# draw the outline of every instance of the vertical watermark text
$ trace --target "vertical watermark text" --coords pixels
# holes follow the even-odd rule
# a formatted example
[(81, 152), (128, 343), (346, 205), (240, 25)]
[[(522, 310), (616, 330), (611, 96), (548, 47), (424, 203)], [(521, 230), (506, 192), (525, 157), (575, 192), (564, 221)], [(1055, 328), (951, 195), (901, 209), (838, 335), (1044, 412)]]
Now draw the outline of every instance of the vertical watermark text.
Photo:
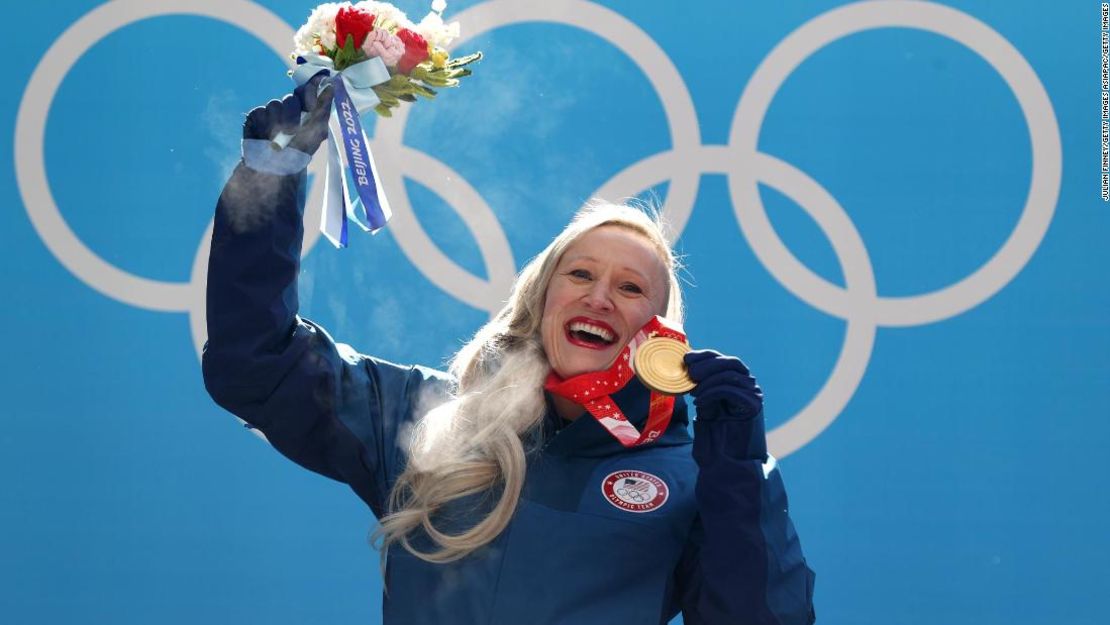
[(1100, 22), (1101, 58), (1100, 68), (1101, 80), (1101, 112), (1100, 135), (1101, 157), (1101, 197), (1104, 202), (1110, 201), (1110, 3), (1102, 2)]

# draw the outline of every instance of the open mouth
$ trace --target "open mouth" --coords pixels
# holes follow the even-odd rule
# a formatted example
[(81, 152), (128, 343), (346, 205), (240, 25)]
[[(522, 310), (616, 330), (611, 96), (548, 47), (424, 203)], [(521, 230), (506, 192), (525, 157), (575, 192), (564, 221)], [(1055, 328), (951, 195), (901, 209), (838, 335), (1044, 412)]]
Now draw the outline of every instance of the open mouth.
[(577, 316), (566, 323), (565, 328), (568, 341), (579, 346), (594, 349), (604, 349), (615, 343), (617, 339), (617, 333), (607, 324)]

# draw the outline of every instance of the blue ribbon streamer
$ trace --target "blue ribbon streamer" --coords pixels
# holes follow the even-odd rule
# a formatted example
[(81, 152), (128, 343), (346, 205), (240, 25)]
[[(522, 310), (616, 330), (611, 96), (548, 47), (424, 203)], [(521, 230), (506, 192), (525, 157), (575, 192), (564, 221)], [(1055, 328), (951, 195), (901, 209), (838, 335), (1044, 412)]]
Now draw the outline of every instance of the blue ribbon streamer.
[(391, 216), (391, 211), (378, 177), (377, 171), (361, 121), (361, 115), (381, 102), (371, 87), (390, 80), (390, 73), (380, 58), (372, 58), (337, 72), (329, 58), (317, 57), (311, 60), (300, 58), (292, 76), (295, 83), (300, 86), (323, 71), (330, 77), (334, 90), (334, 105), (329, 122), (328, 143), (328, 157), (321, 231), (337, 247), (347, 247), (348, 219), (354, 220), (362, 229), (373, 233), (383, 227)]

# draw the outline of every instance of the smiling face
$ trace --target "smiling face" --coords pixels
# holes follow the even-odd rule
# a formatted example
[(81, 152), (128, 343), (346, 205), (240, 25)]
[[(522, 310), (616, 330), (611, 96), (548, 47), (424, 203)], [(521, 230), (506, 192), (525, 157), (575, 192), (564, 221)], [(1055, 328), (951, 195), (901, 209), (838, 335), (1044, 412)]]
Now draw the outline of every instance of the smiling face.
[(553, 370), (563, 378), (608, 368), (636, 331), (656, 314), (664, 314), (667, 300), (667, 270), (650, 240), (643, 235), (626, 227), (605, 224), (582, 235), (565, 250), (547, 287), (541, 326), (543, 346)]

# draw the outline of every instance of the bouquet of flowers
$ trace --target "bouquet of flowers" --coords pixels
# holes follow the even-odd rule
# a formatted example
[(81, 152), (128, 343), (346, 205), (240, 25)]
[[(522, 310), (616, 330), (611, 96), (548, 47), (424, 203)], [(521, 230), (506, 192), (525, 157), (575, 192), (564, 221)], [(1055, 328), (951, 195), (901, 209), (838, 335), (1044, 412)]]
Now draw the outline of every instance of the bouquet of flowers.
[[(433, 0), (432, 10), (416, 25), (400, 10), (389, 3), (366, 0), (355, 3), (325, 3), (315, 8), (295, 36), (293, 57), (298, 65), (289, 74), (299, 86), (322, 73), (327, 74), (318, 88), (334, 88), (334, 104), (329, 123), (328, 160), (321, 230), (338, 248), (347, 246), (348, 219), (371, 233), (383, 227), (391, 214), (359, 116), (371, 110), (385, 118), (403, 102), (415, 102), (418, 97), (430, 99), (436, 96), (436, 88), (458, 86), (460, 78), (472, 74), (466, 66), (482, 58), (480, 52), (452, 59), (445, 48), (459, 35), (458, 22), (445, 23), (441, 17), (447, 1)], [(282, 134), (273, 141), (282, 148), (292, 136)]]
[(482, 58), (481, 52), (452, 59), (444, 48), (460, 34), (458, 22), (444, 23), (441, 12), (446, 8), (446, 0), (434, 0), (431, 11), (417, 24), (412, 23), (402, 11), (390, 3), (365, 0), (355, 3), (325, 3), (313, 10), (307, 21), (295, 34), (293, 56), (300, 64), (325, 65), (319, 61), (326, 60), (338, 72), (372, 58), (379, 58), (389, 71), (390, 79), (372, 87), (380, 101), (374, 108), (375, 113), (387, 117), (402, 102), (415, 102), (418, 96), (429, 99), (436, 97), (435, 88), (458, 86), (460, 78), (472, 74), (465, 66)]

